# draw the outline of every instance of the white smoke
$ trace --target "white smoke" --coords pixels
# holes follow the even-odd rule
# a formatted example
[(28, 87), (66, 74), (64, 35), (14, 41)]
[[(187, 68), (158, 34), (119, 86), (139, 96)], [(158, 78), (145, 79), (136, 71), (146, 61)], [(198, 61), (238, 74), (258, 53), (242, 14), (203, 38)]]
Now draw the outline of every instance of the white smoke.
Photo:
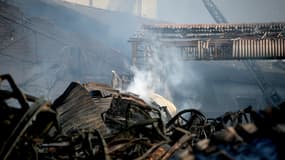
[(201, 108), (201, 103), (197, 101), (197, 93), (193, 90), (187, 90), (187, 86), (183, 84), (187, 82), (187, 85), (196, 85), (197, 82), (195, 73), (188, 67), (187, 62), (183, 62), (179, 48), (170, 47), (170, 48), (162, 47), (157, 41), (155, 45), (152, 42), (151, 49), (149, 46), (147, 47), (148, 53), (146, 53), (147, 61), (147, 66), (139, 69), (133, 66), (132, 71), (134, 75), (134, 79), (126, 90), (138, 94), (143, 100), (149, 101), (151, 93), (155, 92), (163, 96), (171, 101), (175, 101), (175, 96), (173, 90), (179, 91), (180, 89), (183, 96), (183, 102), (179, 102), (179, 106), (176, 106), (180, 109), (191, 108)]
[(153, 73), (149, 71), (146, 71), (140, 70), (135, 67), (133, 67), (132, 70), (134, 73), (134, 78), (130, 85), (128, 86), (127, 91), (132, 92), (137, 94), (143, 99), (148, 102), (150, 101), (150, 99), (149, 95), (153, 92), (155, 92), (155, 88), (154, 88), (153, 84), (155, 80)]

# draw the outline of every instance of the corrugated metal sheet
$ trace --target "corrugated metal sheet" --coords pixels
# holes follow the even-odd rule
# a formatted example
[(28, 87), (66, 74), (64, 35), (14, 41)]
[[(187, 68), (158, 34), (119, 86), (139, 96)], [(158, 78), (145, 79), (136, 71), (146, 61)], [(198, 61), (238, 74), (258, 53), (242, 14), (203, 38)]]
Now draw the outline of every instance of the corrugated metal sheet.
[(280, 58), (285, 57), (284, 48), (285, 45), (283, 44), (285, 43), (284, 39), (265, 39), (259, 40), (245, 39), (241, 39), (239, 40), (234, 40), (233, 43), (232, 57), (235, 58)]
[(113, 97), (108, 97), (100, 99), (100, 98), (96, 99), (92, 98), (88, 91), (84, 87), (77, 83), (72, 82), (63, 94), (54, 102), (53, 107), (57, 110), (59, 119), (59, 123), (62, 128), (63, 133), (66, 133), (72, 130), (73, 128), (88, 129), (96, 128), (98, 130), (104, 135), (108, 133), (108, 129), (102, 119), (101, 114), (109, 109)]

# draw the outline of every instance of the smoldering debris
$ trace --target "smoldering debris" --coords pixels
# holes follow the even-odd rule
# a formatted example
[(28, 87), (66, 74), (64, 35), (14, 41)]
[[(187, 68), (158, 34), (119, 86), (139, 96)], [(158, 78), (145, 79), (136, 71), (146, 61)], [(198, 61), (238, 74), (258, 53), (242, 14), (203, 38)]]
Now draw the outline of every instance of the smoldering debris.
[[(0, 123), (2, 132), (0, 140), (0, 159), (40, 159), (44, 160), (89, 159), (135, 159), (139, 160), (146, 159), (229, 159), (285, 159), (283, 150), (285, 146), (285, 117), (285, 103), (280, 104), (279, 107), (271, 107), (258, 111), (253, 110), (251, 106), (235, 112), (227, 112), (216, 118), (208, 118), (197, 109), (184, 109), (172, 117), (167, 107), (145, 102), (136, 95), (131, 93), (122, 93), (109, 86), (92, 82), (87, 84), (71, 83), (61, 96), (52, 103), (40, 98), (22, 93), (13, 80), (10, 75), (0, 75)], [(2, 87), (3, 82), (8, 82), (8, 89)], [(12, 99), (19, 103), (11, 103)]]

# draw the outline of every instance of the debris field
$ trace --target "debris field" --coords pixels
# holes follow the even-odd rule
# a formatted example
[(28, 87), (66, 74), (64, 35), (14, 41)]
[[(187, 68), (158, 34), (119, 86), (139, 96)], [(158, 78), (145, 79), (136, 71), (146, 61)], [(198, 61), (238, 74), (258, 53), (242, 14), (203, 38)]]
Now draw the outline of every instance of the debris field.
[(251, 106), (247, 106), (243, 109), (232, 112), (227, 112), (218, 117), (212, 118), (206, 117), (201, 111), (193, 109), (182, 110), (173, 116), (169, 112), (166, 106), (160, 106), (154, 102), (148, 103), (131, 93), (123, 93), (108, 86), (92, 82), (84, 84), (72, 82), (64, 92), (53, 103), (42, 98), (22, 93), (10, 75), (0, 75), (0, 124), (2, 133), (0, 137), (0, 159), (10, 159), (63, 160), (73, 159), (77, 160), (90, 159), (110, 159), (163, 160), (169, 159), (176, 160), (186, 160), (223, 159), (227, 160), (236, 159), (285, 159), (285, 107), (283, 103), (276, 107), (268, 107), (258, 111), (253, 110)]

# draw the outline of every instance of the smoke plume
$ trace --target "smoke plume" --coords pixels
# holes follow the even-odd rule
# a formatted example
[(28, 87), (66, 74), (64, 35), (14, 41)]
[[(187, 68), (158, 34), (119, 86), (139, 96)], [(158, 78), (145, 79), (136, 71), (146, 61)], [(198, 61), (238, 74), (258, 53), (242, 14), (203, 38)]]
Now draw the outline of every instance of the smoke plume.
[[(144, 100), (149, 101), (151, 93), (157, 93), (172, 101), (177, 105), (178, 109), (193, 108), (200, 108), (201, 104), (197, 100), (197, 94), (194, 90), (185, 92), (185, 89), (190, 86), (195, 86), (197, 83), (197, 76), (194, 71), (189, 68), (189, 62), (185, 62), (182, 60), (180, 51), (178, 48), (170, 47), (169, 48), (163, 47), (156, 41), (151, 47), (146, 55), (146, 66), (140, 68), (133, 66), (132, 71), (134, 75), (134, 78), (127, 90), (131, 92), (135, 93), (141, 96)], [(181, 95), (173, 95), (178, 92)]]

